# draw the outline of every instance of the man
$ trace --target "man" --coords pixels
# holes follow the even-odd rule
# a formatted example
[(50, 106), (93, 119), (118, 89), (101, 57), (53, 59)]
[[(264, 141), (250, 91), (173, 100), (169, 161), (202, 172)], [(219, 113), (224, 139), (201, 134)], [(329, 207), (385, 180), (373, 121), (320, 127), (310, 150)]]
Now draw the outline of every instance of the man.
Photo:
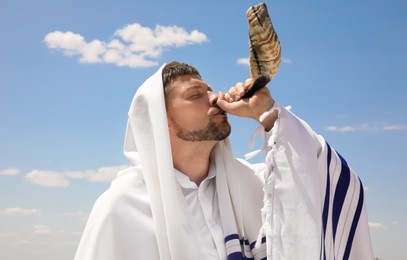
[[(119, 173), (109, 189), (95, 203), (79, 246), (75, 260), (182, 259), (372, 259), (368, 226), (361, 183), (343, 159), (319, 136), (307, 125), (273, 100), (267, 88), (259, 89), (250, 99), (242, 99), (250, 82), (238, 83), (226, 93), (214, 94), (210, 86), (203, 81), (195, 68), (179, 62), (172, 62), (162, 67), (137, 90), (130, 109), (124, 152), (134, 166)], [(233, 157), (228, 139), (230, 128), (226, 113), (257, 120), (264, 128), (266, 159), (265, 164), (253, 165)]]

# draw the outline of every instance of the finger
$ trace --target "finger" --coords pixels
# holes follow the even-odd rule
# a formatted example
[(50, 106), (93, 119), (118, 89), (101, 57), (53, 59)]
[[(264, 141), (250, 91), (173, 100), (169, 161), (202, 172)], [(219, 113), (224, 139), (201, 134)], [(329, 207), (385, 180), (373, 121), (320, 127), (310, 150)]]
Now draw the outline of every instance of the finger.
[(218, 102), (220, 100), (224, 101), (225, 99), (225, 94), (223, 92), (219, 91), (218, 94)]
[(217, 105), (223, 110), (227, 112), (228, 112), (230, 104), (230, 103), (227, 99), (227, 92), (225, 95), (223, 92), (219, 92), (218, 96)]
[(238, 97), (239, 99), (239, 96), (236, 86), (232, 87), (231, 87), (228, 92), (229, 93), (227, 93), (232, 100), (230, 101), (235, 101)]
[(251, 84), (252, 80), (253, 79), (249, 78), (245, 80), (245, 86), (249, 86)]
[(226, 93), (224, 96), (226, 101), (230, 103), (233, 102), (233, 98), (231, 97), (229, 93)]
[(234, 101), (238, 101), (246, 94), (246, 90), (245, 83), (241, 82), (239, 82), (232, 88), (233, 90), (231, 92), (231, 97), (234, 98)]
[(242, 98), (248, 91), (250, 85), (251, 85), (252, 80), (253, 79), (249, 78), (248, 79), (247, 78), (243, 84), (242, 82), (242, 87), (243, 88), (239, 89), (239, 93)]
[(241, 84), (237, 84), (235, 88), (236, 88), (237, 96), (236, 101), (240, 100), (242, 96), (243, 97), (244, 96), (246, 92), (245, 85), (244, 83), (239, 83)]

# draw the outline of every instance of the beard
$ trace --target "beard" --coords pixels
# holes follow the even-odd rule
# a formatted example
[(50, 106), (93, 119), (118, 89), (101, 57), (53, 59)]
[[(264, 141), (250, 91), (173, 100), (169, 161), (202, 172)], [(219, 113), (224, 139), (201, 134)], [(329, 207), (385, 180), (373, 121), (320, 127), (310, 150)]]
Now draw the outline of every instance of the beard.
[(174, 127), (176, 131), (176, 135), (181, 139), (187, 141), (197, 142), (202, 141), (219, 141), (223, 140), (230, 135), (231, 130), (231, 126), (226, 120), (219, 123), (214, 123), (216, 122), (210, 121), (204, 128), (197, 130), (187, 130), (183, 128), (174, 121), (172, 120)]

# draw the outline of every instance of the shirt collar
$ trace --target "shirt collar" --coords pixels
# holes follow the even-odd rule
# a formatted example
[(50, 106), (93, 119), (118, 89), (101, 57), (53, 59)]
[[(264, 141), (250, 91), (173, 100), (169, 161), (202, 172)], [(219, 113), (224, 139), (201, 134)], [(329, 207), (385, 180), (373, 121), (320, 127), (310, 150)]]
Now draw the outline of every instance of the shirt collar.
[[(191, 181), (189, 177), (180, 171), (174, 168), (174, 170), (175, 178), (182, 188), (190, 188), (197, 189), (199, 188), (196, 184), (195, 182)], [(201, 183), (201, 185), (209, 180), (213, 179), (216, 175), (216, 168), (215, 164), (212, 159), (209, 168), (208, 175)]]

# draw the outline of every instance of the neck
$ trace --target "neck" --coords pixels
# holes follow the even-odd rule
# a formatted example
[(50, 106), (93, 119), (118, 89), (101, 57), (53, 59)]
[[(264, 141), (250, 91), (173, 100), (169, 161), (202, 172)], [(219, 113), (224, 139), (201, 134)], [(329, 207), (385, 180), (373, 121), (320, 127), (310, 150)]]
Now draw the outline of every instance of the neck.
[(178, 139), (176, 140), (171, 140), (172, 153), (173, 159), (174, 167), (189, 177), (191, 181), (195, 182), (199, 186), (200, 183), (207, 177), (209, 169), (210, 161), (210, 155), (213, 148), (217, 142), (213, 141), (191, 142)]

